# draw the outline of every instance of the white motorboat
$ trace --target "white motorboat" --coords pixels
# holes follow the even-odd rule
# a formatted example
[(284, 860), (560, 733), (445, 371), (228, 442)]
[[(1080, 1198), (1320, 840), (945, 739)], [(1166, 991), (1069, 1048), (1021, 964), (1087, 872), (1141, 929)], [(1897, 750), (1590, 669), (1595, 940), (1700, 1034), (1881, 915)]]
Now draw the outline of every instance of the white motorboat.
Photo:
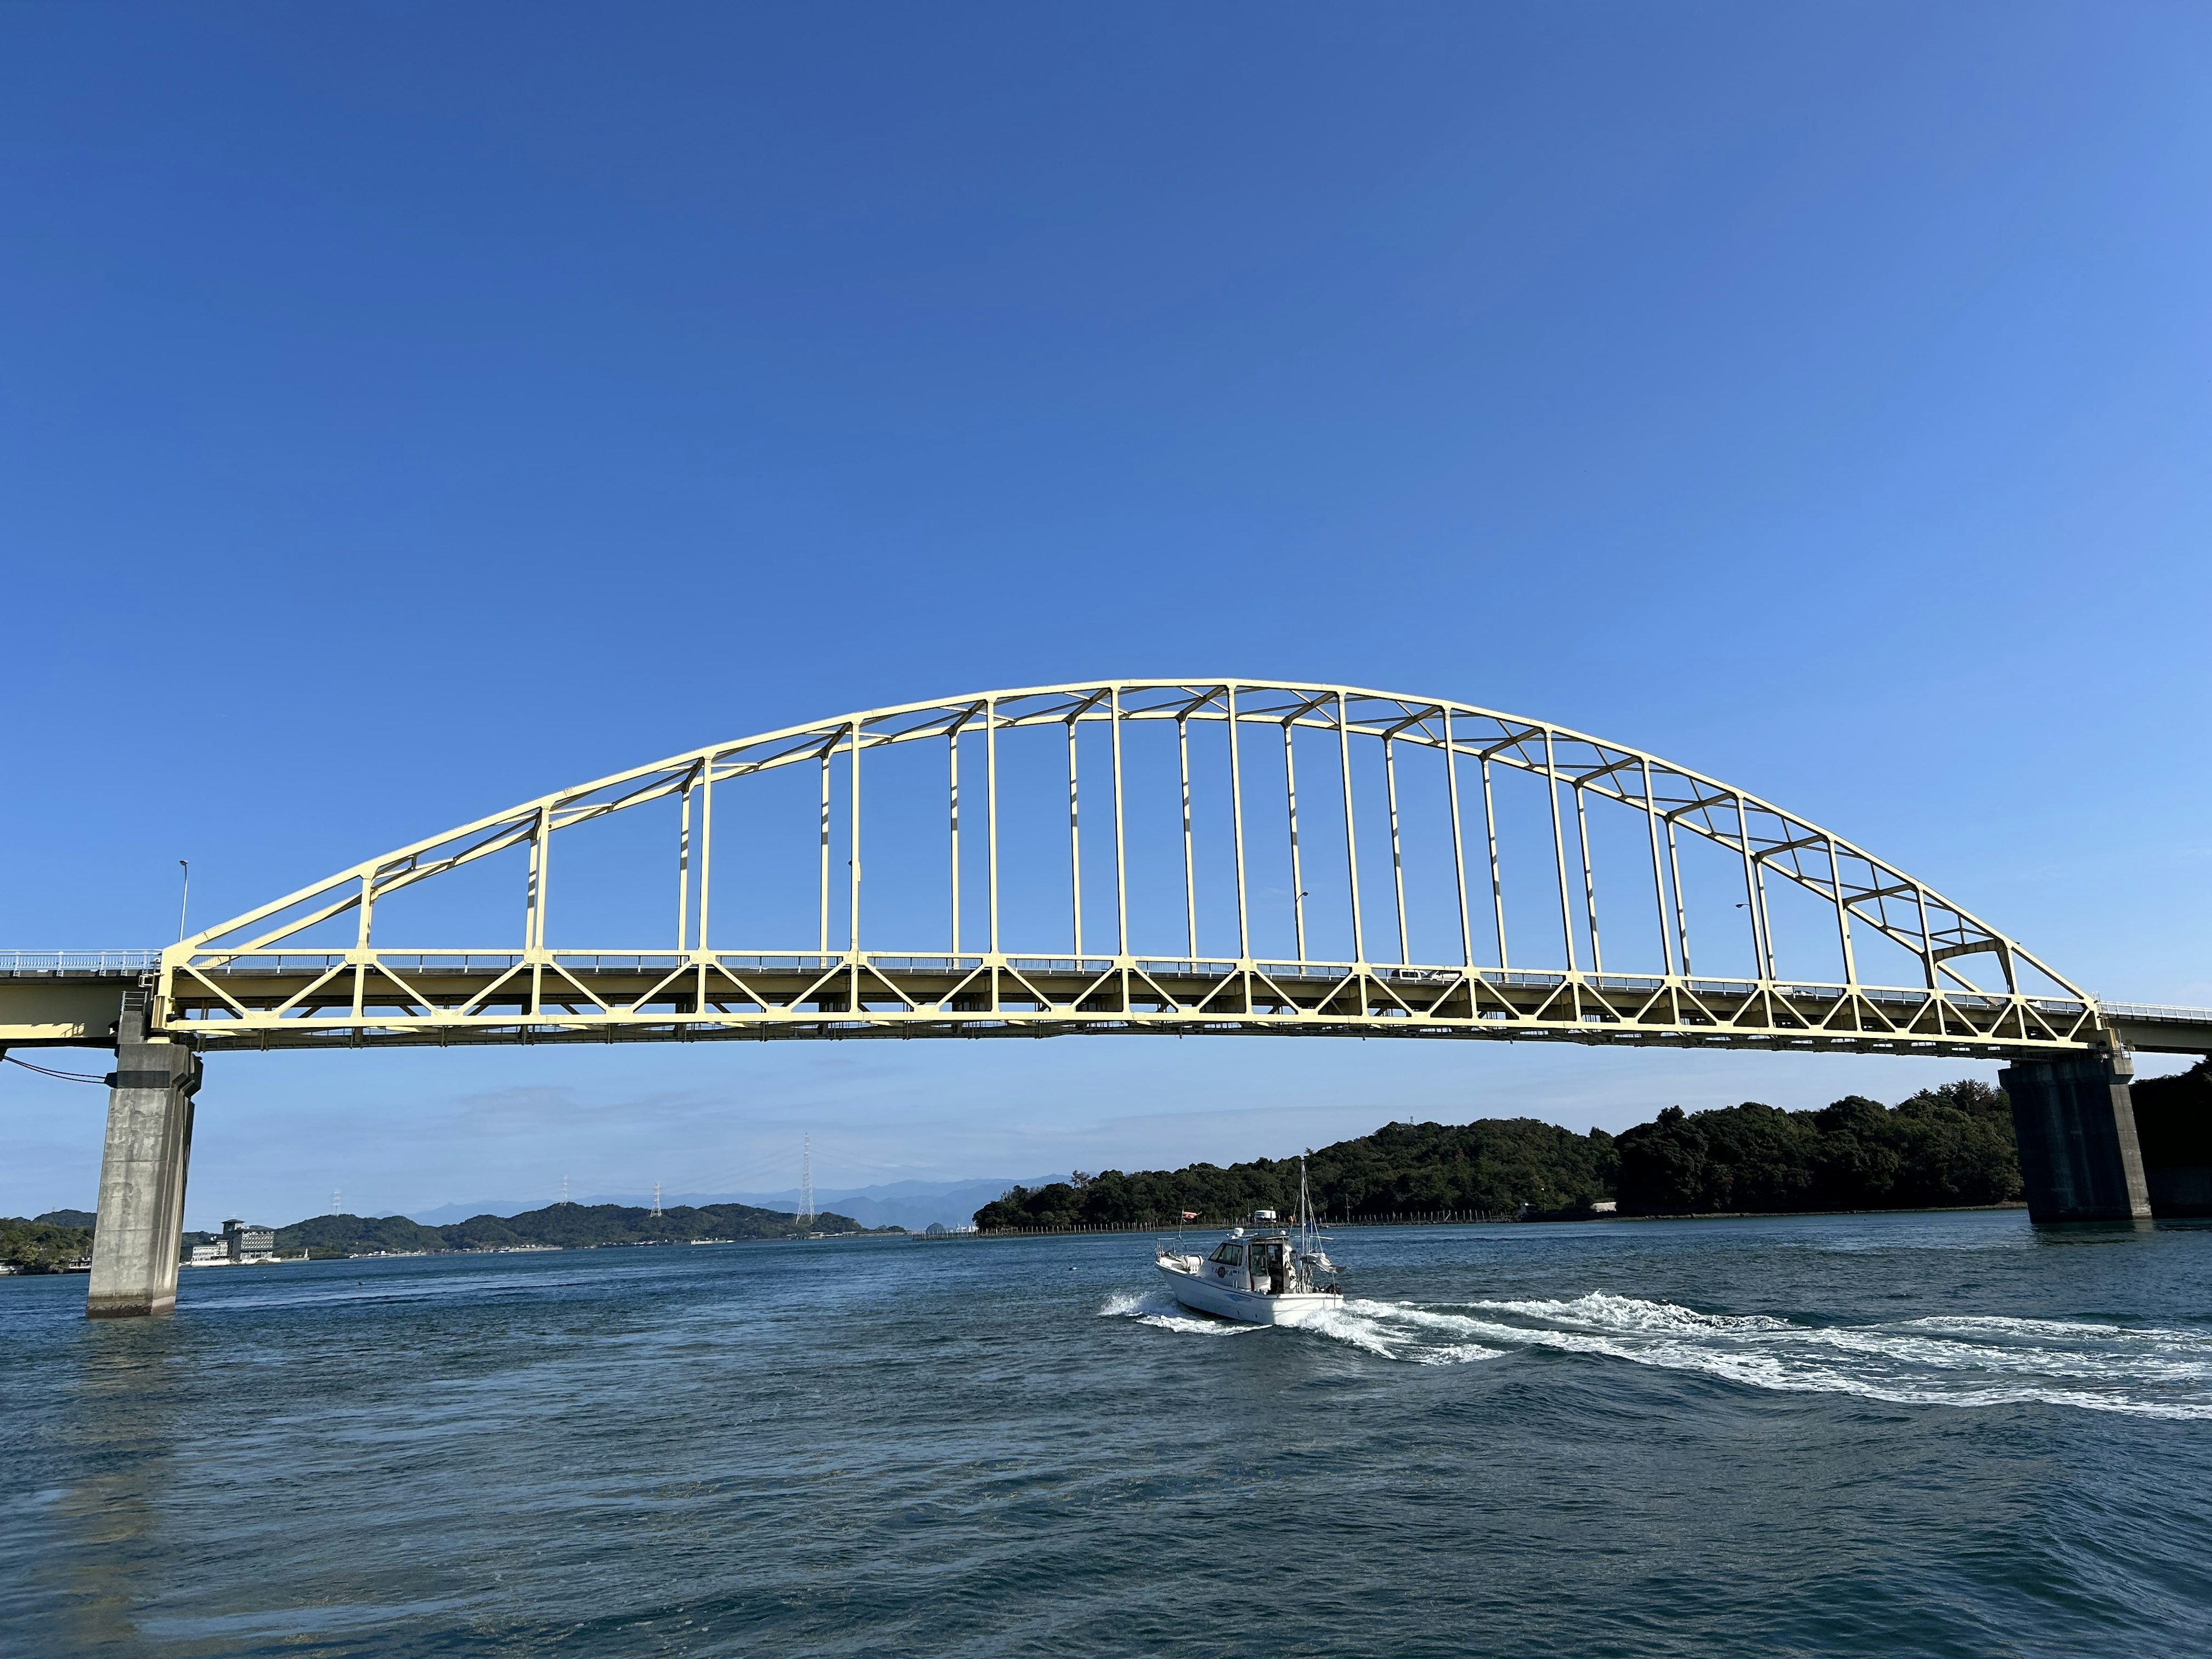
[(1337, 1271), (1312, 1224), (1302, 1157), (1299, 1210), (1288, 1225), (1279, 1225), (1273, 1211), (1255, 1212), (1252, 1228), (1237, 1227), (1209, 1252), (1188, 1253), (1164, 1242), (1156, 1249), (1156, 1264), (1181, 1305), (1194, 1311), (1252, 1324), (1291, 1324), (1317, 1311), (1342, 1305), (1342, 1292), (1334, 1281)]

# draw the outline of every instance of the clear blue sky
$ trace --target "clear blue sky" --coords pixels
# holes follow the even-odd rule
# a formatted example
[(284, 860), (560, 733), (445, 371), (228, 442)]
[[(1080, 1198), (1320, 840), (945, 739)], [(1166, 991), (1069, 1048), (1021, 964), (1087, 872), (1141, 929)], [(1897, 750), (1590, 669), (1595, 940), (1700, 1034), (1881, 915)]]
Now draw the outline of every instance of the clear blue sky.
[[(2198, 5), (750, 6), (13, 5), (0, 20), (0, 562), (7, 625), (0, 946), (157, 945), (173, 934), (178, 857), (205, 921), (509, 801), (691, 745), (882, 702), (1091, 676), (1234, 672), (1369, 684), (1531, 713), (1671, 755), (1830, 824), (1960, 899), (2105, 995), (2212, 1005), (2206, 531), (2212, 526), (2212, 15)], [(211, 1065), (193, 1168), (192, 1219), (408, 1207), (481, 1197), (788, 1184), (808, 1128), (822, 1184), (1273, 1154), (1401, 1116), (1521, 1113), (1620, 1127), (1662, 1105), (1898, 1096), (1961, 1067), (1919, 1062), (1190, 1041), (237, 1056)], [(102, 1096), (0, 1068), (0, 1212), (91, 1202)]]

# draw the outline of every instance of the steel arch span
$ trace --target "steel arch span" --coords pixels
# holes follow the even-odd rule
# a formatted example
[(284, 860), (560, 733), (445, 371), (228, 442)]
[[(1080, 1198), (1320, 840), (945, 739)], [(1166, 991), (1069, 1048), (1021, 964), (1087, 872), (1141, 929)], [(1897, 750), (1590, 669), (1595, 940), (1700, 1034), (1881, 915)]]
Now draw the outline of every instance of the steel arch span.
[(1633, 747), (1466, 703), (1340, 686), (1248, 680), (1136, 681), (1011, 689), (850, 714), (696, 750), (544, 796), (362, 862), (163, 951), (149, 1024), (200, 1049), (398, 1043), (1211, 1032), (1483, 1038), (1999, 1055), (2088, 1050), (2107, 1042), (2095, 1001), (1968, 911), (1862, 848), (1753, 794)]

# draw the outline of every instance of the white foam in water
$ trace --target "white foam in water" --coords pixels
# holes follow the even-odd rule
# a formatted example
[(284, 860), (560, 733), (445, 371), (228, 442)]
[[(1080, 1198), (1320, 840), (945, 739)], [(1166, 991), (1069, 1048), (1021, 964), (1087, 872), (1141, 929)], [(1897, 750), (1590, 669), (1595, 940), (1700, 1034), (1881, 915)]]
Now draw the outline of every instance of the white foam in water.
[[(1399, 1310), (1391, 1304), (1347, 1304), (1340, 1307), (1311, 1310), (1284, 1322), (1384, 1358), (1431, 1364), (1453, 1364), (1498, 1355), (1505, 1350), (1476, 1344), (1434, 1344), (1395, 1334), (1368, 1310), (1383, 1307), (1419, 1316), (1418, 1310)], [(1165, 1289), (1113, 1293), (1098, 1310), (1102, 1316), (1128, 1318), (1155, 1328), (1193, 1334), (1242, 1336), (1267, 1328), (1189, 1313)], [(1427, 1316), (1458, 1323), (1450, 1316)]]
[(1893, 1402), (1970, 1406), (2035, 1402), (2177, 1419), (2212, 1419), (2212, 1334), (1990, 1316), (1935, 1316), (1864, 1326), (1811, 1325), (1761, 1316), (1712, 1315), (1672, 1304), (1596, 1291), (1571, 1300), (1478, 1303), (1469, 1306), (1510, 1319), (1488, 1328), (1491, 1337), (1525, 1346), (1601, 1354), (1662, 1368), (1698, 1372), (1756, 1387), (1786, 1391), (1844, 1393)]
[(1237, 1335), (1263, 1328), (1189, 1314), (1164, 1290), (1152, 1290), (1141, 1293), (1130, 1291), (1114, 1292), (1098, 1311), (1102, 1316), (1130, 1318), (1149, 1326), (1194, 1334)]
[(1791, 1328), (1788, 1322), (1763, 1316), (1729, 1316), (1707, 1314), (1672, 1304), (1653, 1303), (1597, 1291), (1571, 1301), (1497, 1301), (1471, 1304), (1489, 1310), (1546, 1318), (1559, 1316), (1610, 1328), (1643, 1331), (1735, 1333), (1777, 1331)]
[(1506, 1350), (1474, 1342), (1446, 1343), (1432, 1340), (1424, 1333), (1417, 1334), (1395, 1329), (1374, 1311), (1390, 1305), (1348, 1300), (1340, 1307), (1316, 1310), (1288, 1322), (1387, 1358), (1431, 1364), (1453, 1364), (1499, 1356)]
[[(2212, 1332), (1982, 1315), (1935, 1316), (1869, 1325), (1816, 1325), (1766, 1316), (1716, 1314), (1601, 1291), (1569, 1299), (1482, 1301), (1446, 1309), (1357, 1298), (1297, 1318), (1297, 1328), (1392, 1361), (1446, 1365), (1533, 1349), (1589, 1355), (1707, 1376), (1765, 1390), (1843, 1394), (1894, 1403), (1976, 1407), (2036, 1402), (2160, 1418), (2212, 1420)], [(1116, 1296), (1103, 1310), (1169, 1328), (1219, 1334), (1260, 1329), (1188, 1316), (1164, 1291)]]

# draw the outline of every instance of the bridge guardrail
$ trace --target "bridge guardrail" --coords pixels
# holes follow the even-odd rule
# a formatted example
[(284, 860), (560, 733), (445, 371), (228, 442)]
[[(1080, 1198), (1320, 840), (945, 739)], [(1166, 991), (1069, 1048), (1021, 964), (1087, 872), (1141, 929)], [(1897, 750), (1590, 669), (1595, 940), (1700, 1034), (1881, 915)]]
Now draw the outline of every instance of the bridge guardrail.
[(161, 953), (158, 948), (80, 951), (66, 950), (38, 951), (0, 950), (0, 974), (149, 971), (159, 968)]
[(2212, 1024), (2212, 1009), (2126, 1003), (2100, 1002), (2098, 1006), (2106, 1015), (2122, 1018)]

